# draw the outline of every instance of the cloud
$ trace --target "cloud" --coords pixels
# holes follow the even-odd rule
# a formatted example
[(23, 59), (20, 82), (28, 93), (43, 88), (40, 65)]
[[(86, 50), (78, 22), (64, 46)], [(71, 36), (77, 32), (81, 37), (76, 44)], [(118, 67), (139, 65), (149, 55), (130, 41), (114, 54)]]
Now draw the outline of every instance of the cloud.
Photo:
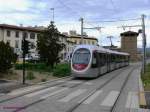
[[(146, 33), (149, 46), (150, 44), (150, 40), (148, 37), (150, 36), (149, 32), (150, 28), (150, 13), (149, 15), (150, 9), (150, 1), (148, 0), (133, 0), (127, 1), (113, 0), (113, 3), (109, 0), (76, 0), (65, 0), (67, 1), (61, 0), (0, 0), (0, 14), (1, 18), (0, 19), (1, 23), (14, 24), (19, 25), (17, 24), (32, 25), (47, 26), (50, 22), (51, 19), (52, 21), (52, 12), (49, 8), (55, 8), (55, 22), (57, 27), (59, 31), (64, 32), (71, 30), (77, 30), (78, 33), (80, 33), (80, 24), (79, 19), (80, 17), (84, 17), (85, 23), (84, 22), (85, 27), (95, 27), (100, 26), (105, 27), (100, 33), (96, 30), (84, 30), (86, 31), (88, 35), (97, 37), (101, 43), (105, 45), (109, 45), (109, 41), (106, 37), (111, 35), (115, 37), (113, 42), (117, 45), (119, 45), (119, 34), (125, 30), (116, 28), (117, 26), (126, 25), (132, 25), (141, 24), (141, 20), (135, 21), (120, 22), (112, 23), (104, 23), (102, 22), (90, 23), (90, 26), (88, 21), (112, 20), (120, 19), (133, 18), (141, 17), (143, 13), (147, 15), (146, 20)], [(129, 30), (138, 31), (139, 28), (126, 28), (125, 31)], [(138, 45), (141, 46), (140, 42), (138, 42)]]
[(11, 11), (15, 10), (14, 11), (16, 10), (25, 11), (29, 8), (31, 4), (29, 0), (0, 0), (0, 11), (5, 11), (3, 12)]

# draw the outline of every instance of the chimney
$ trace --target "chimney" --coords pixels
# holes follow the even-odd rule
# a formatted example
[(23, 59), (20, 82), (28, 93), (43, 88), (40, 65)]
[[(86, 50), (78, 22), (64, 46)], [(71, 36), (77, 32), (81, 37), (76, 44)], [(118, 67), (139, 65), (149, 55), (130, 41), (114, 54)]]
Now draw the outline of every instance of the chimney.
[(20, 27), (23, 27), (23, 24), (20, 24)]
[(69, 31), (70, 35), (77, 35), (76, 31), (75, 30), (71, 30)]
[(36, 25), (33, 27), (37, 28), (39, 26)]
[(62, 32), (62, 34), (67, 35), (68, 35), (68, 32)]
[(85, 32), (82, 33), (84, 34), (82, 35), (87, 36), (87, 33)]

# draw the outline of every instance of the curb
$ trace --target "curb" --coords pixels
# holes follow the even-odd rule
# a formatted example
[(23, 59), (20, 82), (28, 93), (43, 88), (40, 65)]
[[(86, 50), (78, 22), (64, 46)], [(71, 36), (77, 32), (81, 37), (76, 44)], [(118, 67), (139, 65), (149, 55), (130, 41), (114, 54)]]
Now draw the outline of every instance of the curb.
[(138, 80), (139, 84), (138, 82), (139, 86), (139, 104), (140, 108), (147, 108), (147, 105), (145, 97), (145, 92), (143, 86), (142, 80), (141, 79), (141, 75), (139, 73), (139, 82)]
[(68, 77), (64, 77), (56, 79), (51, 80), (44, 82), (37, 83), (35, 84), (31, 84), (28, 86), (23, 87), (16, 89), (12, 90), (11, 92), (18, 90), (20, 90), (28, 88), (35, 86), (41, 86), (47, 83), (49, 83), (57, 81), (64, 79), (71, 78), (70, 76), (66, 76)]
[(40, 82), (36, 84), (32, 84), (35, 85), (40, 85), (53, 82), (56, 81), (68, 78), (71, 78), (71, 76), (65, 76), (67, 77), (58, 78), (47, 81), (43, 82)]

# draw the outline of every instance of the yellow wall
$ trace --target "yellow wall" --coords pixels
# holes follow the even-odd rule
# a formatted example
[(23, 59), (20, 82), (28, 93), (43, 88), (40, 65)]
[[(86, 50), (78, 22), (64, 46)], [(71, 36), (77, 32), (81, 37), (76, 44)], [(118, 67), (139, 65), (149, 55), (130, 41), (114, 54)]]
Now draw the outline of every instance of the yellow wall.
[[(93, 45), (97, 45), (98, 44), (97, 40), (93, 38), (94, 39), (90, 38), (86, 39), (88, 38), (84, 38), (83, 40), (83, 44)], [(74, 42), (77, 44), (81, 44), (81, 38), (79, 38), (69, 37), (67, 40)]]

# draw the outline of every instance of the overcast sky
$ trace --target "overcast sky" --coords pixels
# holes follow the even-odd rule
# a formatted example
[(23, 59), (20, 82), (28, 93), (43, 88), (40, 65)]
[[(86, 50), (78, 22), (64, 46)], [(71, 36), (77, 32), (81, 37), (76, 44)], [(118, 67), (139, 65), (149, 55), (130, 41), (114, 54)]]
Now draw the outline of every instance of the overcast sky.
[[(47, 26), (52, 19), (52, 10), (50, 10), (50, 8), (54, 8), (55, 16), (55, 23), (57, 27), (60, 32), (67, 32), (70, 30), (77, 30), (78, 33), (80, 33), (80, 25), (79, 18), (82, 17), (85, 19), (84, 27), (104, 27), (101, 31), (95, 30), (83, 30), (89, 35), (94, 36), (99, 39), (99, 44), (104, 45), (110, 45), (110, 41), (106, 37), (112, 35), (110, 36), (114, 36), (113, 42), (114, 44), (119, 46), (120, 44), (120, 36), (119, 38), (120, 33), (126, 31), (130, 30), (134, 31), (138, 31), (139, 28), (127, 28), (124, 30), (121, 28), (116, 28), (123, 25), (137, 25), (141, 24), (141, 20), (128, 21), (120, 22), (111, 22), (109, 23), (105, 22), (101, 22), (101, 21), (126, 19), (130, 19), (141, 18), (141, 14), (145, 14), (146, 16), (146, 33), (148, 42), (148, 46), (150, 46), (149, 31), (150, 21), (149, 23), (150, 17), (150, 0), (0, 0), (0, 23), (3, 23), (17, 25), (22, 24), (25, 26), (32, 26), (36, 25), (43, 26)], [(142, 42), (140, 41), (142, 40), (140, 36), (138, 38), (138, 46), (140, 47)]]

